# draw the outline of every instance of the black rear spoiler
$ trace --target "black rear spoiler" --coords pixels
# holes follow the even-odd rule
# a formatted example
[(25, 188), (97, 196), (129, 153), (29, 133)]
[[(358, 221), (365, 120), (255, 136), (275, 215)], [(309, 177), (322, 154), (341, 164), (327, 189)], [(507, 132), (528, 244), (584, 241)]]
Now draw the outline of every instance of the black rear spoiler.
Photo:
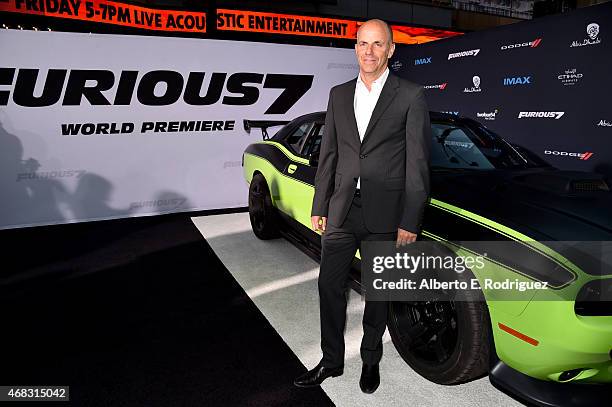
[(263, 140), (268, 140), (269, 136), (266, 130), (270, 127), (279, 126), (289, 123), (289, 121), (265, 120), (248, 120), (243, 120), (244, 128), (249, 134), (252, 128), (260, 128), (262, 132)]

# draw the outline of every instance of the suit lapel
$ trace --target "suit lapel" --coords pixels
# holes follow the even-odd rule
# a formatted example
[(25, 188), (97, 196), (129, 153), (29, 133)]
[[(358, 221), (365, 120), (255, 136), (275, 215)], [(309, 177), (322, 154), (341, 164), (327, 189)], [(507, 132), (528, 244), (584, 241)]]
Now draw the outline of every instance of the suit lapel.
[[(374, 109), (367, 127), (362, 143), (363, 144), (371, 133), (379, 118), (389, 106), (395, 97), (399, 86), (398, 78), (394, 74), (389, 73)], [(354, 116), (354, 107), (353, 110), (353, 118)]]
[(355, 115), (354, 104), (354, 100), (356, 84), (357, 78), (347, 83), (345, 90), (345, 94), (342, 100), (345, 100), (344, 109), (350, 128), (352, 134), (351, 138), (359, 144), (361, 144), (357, 125)]

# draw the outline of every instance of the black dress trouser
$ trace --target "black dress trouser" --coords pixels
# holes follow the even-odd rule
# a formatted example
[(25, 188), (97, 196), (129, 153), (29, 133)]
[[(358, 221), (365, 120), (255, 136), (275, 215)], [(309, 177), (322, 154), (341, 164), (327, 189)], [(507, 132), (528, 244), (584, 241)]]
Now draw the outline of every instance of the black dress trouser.
[[(360, 246), (362, 241), (373, 240), (396, 240), (398, 232), (388, 233), (372, 233), (367, 230), (363, 220), (360, 196), (356, 193), (346, 218), (340, 227), (335, 226), (328, 223), (321, 239), (322, 245), (320, 271), (318, 282), (320, 305), (321, 339), (321, 346), (323, 354), (322, 365), (328, 367), (334, 367), (343, 366), (345, 349), (344, 332), (346, 317), (347, 299), (346, 290), (348, 289), (349, 273), (356, 251)], [(363, 319), (363, 329), (364, 333), (361, 344), (360, 352), (363, 363), (371, 365), (378, 363), (382, 356), (382, 337), (386, 329), (387, 311), (388, 303), (381, 301), (366, 301)]]

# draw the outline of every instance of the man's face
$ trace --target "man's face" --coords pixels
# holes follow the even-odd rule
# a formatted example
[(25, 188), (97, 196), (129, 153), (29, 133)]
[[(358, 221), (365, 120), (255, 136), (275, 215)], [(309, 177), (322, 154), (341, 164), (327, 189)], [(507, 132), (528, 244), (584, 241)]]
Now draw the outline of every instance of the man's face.
[(390, 43), (386, 30), (381, 24), (375, 23), (367, 23), (362, 26), (358, 32), (357, 37), (357, 42), (355, 46), (356, 53), (361, 72), (370, 73), (382, 73), (387, 65), (388, 58), (392, 56), (395, 47), (393, 43)]

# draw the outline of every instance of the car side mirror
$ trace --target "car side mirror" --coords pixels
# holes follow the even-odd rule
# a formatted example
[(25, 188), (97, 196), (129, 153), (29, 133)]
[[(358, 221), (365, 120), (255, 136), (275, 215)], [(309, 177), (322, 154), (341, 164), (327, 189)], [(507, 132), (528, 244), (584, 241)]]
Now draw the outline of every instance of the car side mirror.
[(308, 156), (309, 165), (312, 166), (318, 166), (319, 160), (319, 154), (317, 153), (313, 153)]

